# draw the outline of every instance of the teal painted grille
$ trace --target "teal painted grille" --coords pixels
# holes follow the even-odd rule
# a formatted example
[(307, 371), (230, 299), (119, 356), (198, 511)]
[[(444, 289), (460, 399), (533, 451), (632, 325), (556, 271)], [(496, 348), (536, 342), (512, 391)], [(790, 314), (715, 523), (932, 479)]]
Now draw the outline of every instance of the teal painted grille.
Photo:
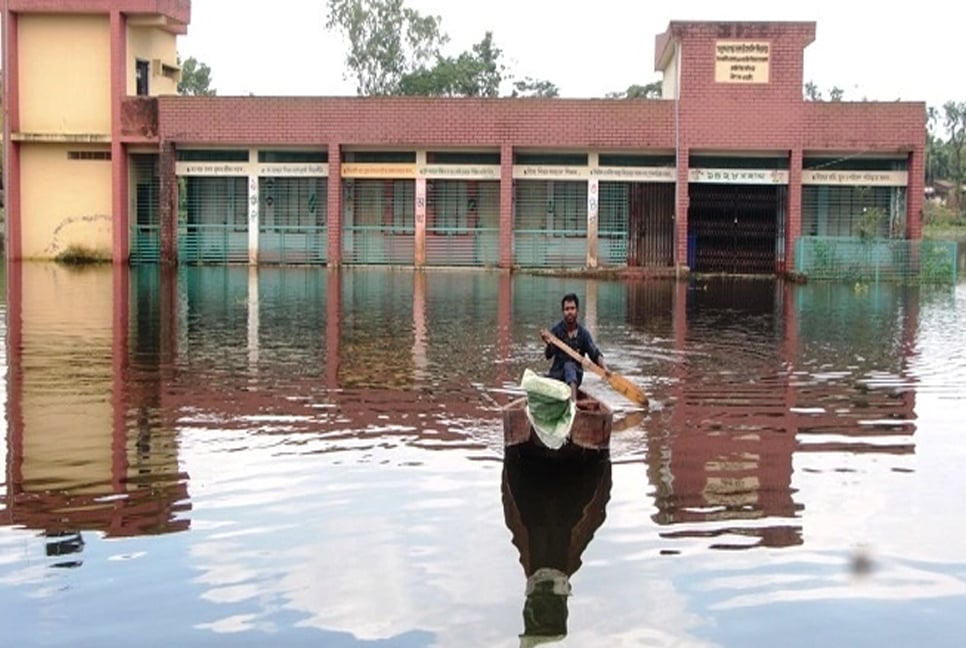
[(413, 265), (415, 261), (414, 248), (415, 218), (415, 185), (413, 180), (348, 180), (343, 183), (344, 199), (344, 225), (342, 233), (342, 258), (346, 264), (366, 264)]
[(230, 225), (208, 224), (206, 225), (184, 225), (179, 228), (178, 237), (178, 259), (180, 263), (248, 263), (248, 230)]
[(499, 258), (499, 182), (483, 181), (434, 180), (427, 183), (426, 263), (432, 266), (476, 266), (497, 265)]
[(187, 177), (182, 179), (179, 194), (183, 196), (179, 211), (178, 252), (179, 261), (183, 263), (248, 263), (248, 198), (247, 177)]
[(599, 192), (600, 200), (598, 210), (598, 262), (604, 266), (626, 266), (628, 258), (628, 234), (630, 202), (630, 187), (629, 183), (601, 182), (599, 186)]
[(514, 219), (513, 264), (524, 267), (582, 267), (586, 266), (587, 242), (587, 181), (542, 181), (526, 180), (516, 182), (514, 192)]
[(301, 264), (324, 264), (327, 260), (327, 177), (264, 177), (259, 179), (259, 250), (258, 259), (260, 263)]
[(865, 239), (856, 237), (801, 237), (796, 244), (796, 271), (811, 279), (824, 280), (841, 280), (865, 282), (932, 283), (946, 284), (955, 283), (957, 270), (956, 259), (956, 243), (947, 241), (886, 239), (880, 238)]
[(160, 185), (158, 169), (158, 159), (157, 155), (135, 154), (130, 156), (130, 172), (132, 177), (134, 192), (134, 211), (129, 234), (130, 262), (134, 264), (159, 262), (160, 256)]

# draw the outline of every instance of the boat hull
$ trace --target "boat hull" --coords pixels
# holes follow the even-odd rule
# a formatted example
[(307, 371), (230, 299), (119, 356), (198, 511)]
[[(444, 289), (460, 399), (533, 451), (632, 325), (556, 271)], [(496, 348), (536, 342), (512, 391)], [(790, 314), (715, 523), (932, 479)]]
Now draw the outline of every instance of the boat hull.
[(604, 403), (583, 392), (579, 392), (576, 411), (568, 442), (558, 450), (553, 450), (544, 445), (532, 428), (525, 410), (527, 402), (526, 397), (519, 398), (507, 404), (502, 410), (505, 447), (528, 445), (545, 450), (548, 454), (577, 450), (604, 451), (609, 449), (613, 423), (613, 410)]

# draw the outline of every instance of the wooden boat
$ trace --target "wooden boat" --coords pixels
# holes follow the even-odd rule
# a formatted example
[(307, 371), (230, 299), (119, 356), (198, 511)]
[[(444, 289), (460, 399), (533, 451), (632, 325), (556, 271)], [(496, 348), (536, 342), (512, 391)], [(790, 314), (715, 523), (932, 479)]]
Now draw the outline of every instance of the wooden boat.
[(536, 449), (542, 449), (546, 454), (565, 453), (584, 450), (595, 451), (608, 450), (613, 424), (613, 411), (608, 405), (584, 392), (579, 390), (575, 415), (568, 442), (558, 450), (552, 450), (544, 445), (533, 430), (526, 413), (527, 397), (517, 398), (505, 406), (502, 411), (505, 444), (507, 448), (520, 445), (528, 445)]
[(588, 451), (563, 458), (532, 458), (523, 444), (507, 448), (503, 469), (502, 496), (506, 524), (511, 533), (526, 580), (523, 614), (524, 630), (520, 637), (522, 647), (562, 638), (567, 635), (568, 599), (571, 593), (571, 578), (581, 566), (583, 553), (604, 521), (612, 485), (611, 464), (607, 451)]

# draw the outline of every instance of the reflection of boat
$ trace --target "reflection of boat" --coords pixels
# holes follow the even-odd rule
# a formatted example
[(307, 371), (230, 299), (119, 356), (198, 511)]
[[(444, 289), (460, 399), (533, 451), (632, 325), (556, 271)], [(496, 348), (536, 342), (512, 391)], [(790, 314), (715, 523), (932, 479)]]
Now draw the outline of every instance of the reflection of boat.
[[(559, 450), (579, 449), (595, 451), (608, 450), (613, 424), (613, 410), (608, 406), (585, 392), (579, 391), (574, 418), (569, 434), (569, 442)], [(502, 409), (505, 446), (530, 445), (552, 452), (542, 443), (532, 427), (526, 413), (527, 397), (521, 397), (510, 402)]]
[(581, 565), (581, 555), (604, 520), (611, 487), (611, 464), (606, 451), (588, 452), (549, 460), (533, 456), (523, 447), (509, 447), (504, 462), (502, 489), (505, 518), (526, 576), (526, 599), (523, 610), (524, 632), (521, 636), (521, 646), (529, 646), (561, 638), (567, 634), (568, 598), (570, 592), (570, 578)]

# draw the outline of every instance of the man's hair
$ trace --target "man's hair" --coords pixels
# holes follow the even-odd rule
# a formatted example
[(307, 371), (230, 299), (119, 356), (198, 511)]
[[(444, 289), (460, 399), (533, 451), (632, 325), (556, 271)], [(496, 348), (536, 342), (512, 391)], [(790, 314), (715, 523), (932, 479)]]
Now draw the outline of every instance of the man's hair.
[(579, 299), (575, 293), (569, 293), (564, 295), (561, 301), (562, 310), (567, 302), (573, 302), (579, 311)]

